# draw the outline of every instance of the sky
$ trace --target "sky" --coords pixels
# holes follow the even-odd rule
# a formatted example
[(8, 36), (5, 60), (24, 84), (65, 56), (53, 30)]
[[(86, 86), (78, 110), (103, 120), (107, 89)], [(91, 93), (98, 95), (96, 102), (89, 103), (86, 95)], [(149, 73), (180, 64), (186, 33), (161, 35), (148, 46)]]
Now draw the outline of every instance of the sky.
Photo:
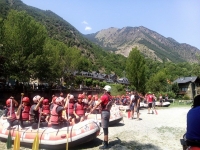
[(134, 27), (143, 26), (160, 34), (166, 37), (170, 37), (180, 43), (186, 43), (199, 49), (200, 50), (200, 0), (22, 0), (25, 4), (44, 10), (50, 10), (57, 14), (73, 26), (80, 32), (83, 34), (95, 33), (103, 29), (107, 29), (111, 27), (119, 28), (120, 29), (127, 26)]

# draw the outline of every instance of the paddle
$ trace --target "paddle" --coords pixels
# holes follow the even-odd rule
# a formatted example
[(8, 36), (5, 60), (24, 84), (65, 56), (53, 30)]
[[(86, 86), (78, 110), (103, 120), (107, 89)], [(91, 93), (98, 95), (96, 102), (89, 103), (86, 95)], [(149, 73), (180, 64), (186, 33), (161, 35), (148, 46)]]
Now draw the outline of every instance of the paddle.
[[(11, 129), (9, 129), (9, 132), (7, 140), (7, 149), (10, 149), (12, 146), (12, 140), (11, 133)], [(12, 110), (12, 100), (10, 100), (10, 116), (11, 118)]]
[(32, 150), (39, 150), (39, 135), (38, 131), (39, 133), (40, 121), (42, 112), (40, 112), (38, 124), (38, 127), (36, 137), (35, 136), (34, 141), (32, 146)]
[[(69, 130), (68, 132), (69, 128), (69, 124), (67, 127), (67, 134), (66, 138), (67, 138), (66, 146), (66, 150), (68, 150), (68, 134)], [(67, 101), (68, 99), (67, 104), (68, 108), (67, 113), (68, 114), (67, 117), (69, 121), (69, 101), (70, 101), (68, 96)], [(66, 116), (66, 113), (65, 114)]]
[[(19, 129), (19, 122), (18, 124), (18, 128), (14, 142), (13, 150), (20, 150), (20, 142)], [(21, 102), (20, 106), (22, 104), (22, 100), (24, 95), (24, 93), (21, 93)], [(20, 116), (19, 118), (18, 122), (20, 120)], [(20, 111), (21, 111), (21, 110), (20, 109)]]

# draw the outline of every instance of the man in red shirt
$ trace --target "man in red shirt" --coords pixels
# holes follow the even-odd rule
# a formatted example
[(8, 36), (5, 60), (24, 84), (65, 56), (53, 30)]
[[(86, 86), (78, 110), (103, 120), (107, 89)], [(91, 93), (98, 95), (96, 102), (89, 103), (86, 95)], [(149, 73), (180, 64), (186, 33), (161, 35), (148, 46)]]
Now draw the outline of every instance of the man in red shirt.
[[(152, 109), (153, 98), (154, 100), (154, 98), (152, 94), (150, 93), (152, 92), (148, 92), (147, 98), (148, 106), (148, 114), (150, 114), (150, 109)], [(152, 114), (153, 114), (153, 110), (152, 110)]]
[(110, 114), (110, 110), (112, 106), (112, 98), (110, 93), (111, 89), (112, 88), (108, 85), (107, 85), (102, 89), (104, 89), (104, 93), (99, 101), (95, 107), (91, 110), (89, 114), (93, 112), (100, 104), (101, 106), (101, 110), (102, 108), (101, 115), (101, 125), (103, 129), (104, 135), (104, 139), (103, 146), (99, 147), (99, 149), (105, 149), (109, 148), (108, 145), (108, 130), (109, 124)]

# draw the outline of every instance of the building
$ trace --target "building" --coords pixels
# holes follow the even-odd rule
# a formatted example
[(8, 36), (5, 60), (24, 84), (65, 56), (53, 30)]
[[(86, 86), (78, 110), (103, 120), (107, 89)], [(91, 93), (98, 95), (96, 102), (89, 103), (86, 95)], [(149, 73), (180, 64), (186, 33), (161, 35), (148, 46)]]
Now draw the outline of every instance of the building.
[(194, 77), (181, 77), (177, 79), (174, 81), (173, 82), (173, 83), (177, 83), (179, 88), (179, 93), (176, 94), (182, 95), (186, 95), (191, 99), (193, 99), (196, 95), (200, 94), (200, 78), (196, 76), (192, 76)]

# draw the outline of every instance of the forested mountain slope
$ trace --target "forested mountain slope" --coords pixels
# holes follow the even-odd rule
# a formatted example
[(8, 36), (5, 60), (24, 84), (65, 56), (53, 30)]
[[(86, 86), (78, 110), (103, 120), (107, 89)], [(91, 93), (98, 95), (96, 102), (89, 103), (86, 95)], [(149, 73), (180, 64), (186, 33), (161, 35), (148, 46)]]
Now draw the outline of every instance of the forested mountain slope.
[(106, 73), (116, 73), (117, 75), (121, 75), (121, 74), (124, 69), (126, 58), (122, 55), (118, 55), (108, 52), (104, 50), (100, 47), (94, 44), (84, 37), (83, 36), (80, 32), (69, 23), (56, 14), (49, 10), (41, 10), (37, 8), (24, 4), (21, 0), (0, 0), (0, 20), (2, 25), (4, 18), (5, 20), (8, 13), (11, 9), (12, 9), (20, 11), (25, 11), (37, 21), (44, 25), (46, 28), (48, 32), (49, 37), (55, 40), (57, 40), (63, 42), (68, 46), (71, 47), (75, 47), (79, 49), (83, 55), (91, 61), (92, 65), (87, 71), (98, 71)]

